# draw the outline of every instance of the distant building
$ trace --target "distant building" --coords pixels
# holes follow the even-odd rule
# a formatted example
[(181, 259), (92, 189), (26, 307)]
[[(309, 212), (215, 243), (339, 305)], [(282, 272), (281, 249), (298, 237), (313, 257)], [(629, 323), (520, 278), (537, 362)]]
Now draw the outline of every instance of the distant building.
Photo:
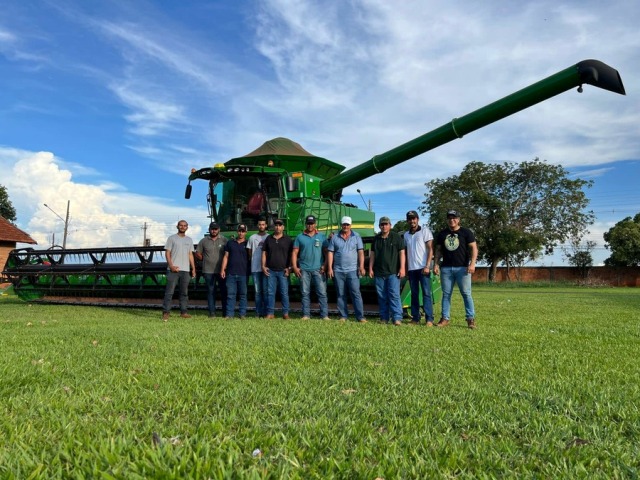
[(16, 248), (17, 243), (36, 244), (38, 243), (30, 237), (27, 233), (21, 230), (8, 221), (4, 217), (0, 216), (0, 272), (3, 271), (10, 252)]

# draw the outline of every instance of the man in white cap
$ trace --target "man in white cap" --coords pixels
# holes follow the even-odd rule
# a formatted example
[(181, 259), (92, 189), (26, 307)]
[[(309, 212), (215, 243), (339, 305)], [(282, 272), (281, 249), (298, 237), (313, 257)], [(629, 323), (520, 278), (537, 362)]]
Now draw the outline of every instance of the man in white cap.
[(328, 246), (328, 277), (333, 278), (337, 294), (337, 305), (342, 321), (346, 321), (348, 316), (347, 301), (347, 290), (351, 297), (357, 322), (366, 323), (360, 287), (360, 277), (365, 275), (364, 262), (364, 248), (361, 236), (356, 232), (352, 231), (352, 219), (348, 216), (344, 216), (341, 221), (341, 231), (329, 239)]
[(311, 311), (311, 293), (312, 287), (318, 298), (320, 309), (320, 319), (329, 320), (325, 273), (326, 265), (326, 236), (317, 230), (317, 221), (314, 215), (308, 215), (305, 220), (305, 230), (296, 237), (293, 244), (291, 260), (293, 273), (300, 279), (303, 321), (310, 319)]

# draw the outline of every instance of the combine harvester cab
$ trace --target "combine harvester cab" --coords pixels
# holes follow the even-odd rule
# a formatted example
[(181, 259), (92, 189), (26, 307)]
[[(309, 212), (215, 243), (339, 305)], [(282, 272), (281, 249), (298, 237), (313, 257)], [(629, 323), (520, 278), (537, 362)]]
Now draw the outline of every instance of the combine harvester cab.
[[(379, 155), (347, 171), (342, 166), (327, 159), (313, 155), (294, 142), (284, 138), (273, 139), (247, 155), (191, 172), (185, 195), (189, 199), (192, 193), (191, 181), (202, 180), (209, 182), (206, 195), (210, 220), (219, 223), (224, 235), (234, 236), (238, 224), (247, 224), (249, 236), (256, 231), (257, 218), (265, 216), (270, 230), (275, 218), (282, 218), (288, 235), (296, 235), (304, 229), (304, 218), (309, 215), (317, 216), (319, 230), (327, 234), (339, 232), (341, 216), (352, 216), (354, 229), (368, 242), (374, 235), (375, 213), (341, 201), (343, 189), (428, 151), (573, 88), (581, 92), (586, 83), (624, 96), (625, 90), (618, 71), (598, 60), (585, 60), (486, 106), (451, 121), (417, 138)], [(80, 295), (111, 297), (124, 296), (139, 298), (161, 297), (164, 281), (165, 258), (159, 259), (163, 247), (155, 247), (154, 251), (135, 248), (127, 249), (77, 249), (55, 254), (65, 256), (63, 261), (45, 263), (45, 253), (13, 251), (2, 274), (10, 279), (19, 295), (30, 300), (46, 295), (68, 295), (73, 291)], [(193, 296), (205, 294), (197, 281)], [(366, 287), (372, 282), (365, 277), (362, 284)], [(407, 298), (406, 285), (402, 297)], [(76, 259), (71, 268), (70, 258)]]

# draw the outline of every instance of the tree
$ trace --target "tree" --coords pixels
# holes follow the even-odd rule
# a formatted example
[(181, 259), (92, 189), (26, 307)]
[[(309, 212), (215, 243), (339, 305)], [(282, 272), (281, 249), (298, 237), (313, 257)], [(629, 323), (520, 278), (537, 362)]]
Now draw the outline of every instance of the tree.
[(399, 234), (403, 234), (405, 232), (409, 230), (409, 226), (408, 222), (404, 220), (400, 220), (392, 227), (392, 231), (393, 231)]
[(567, 171), (561, 166), (548, 164), (536, 158), (532, 161), (519, 163), (487, 164), (480, 162), (470, 162), (458, 176), (433, 180), (425, 184), (427, 188), (421, 212), (429, 216), (431, 229), (437, 232), (446, 226), (446, 212), (450, 209), (457, 209), (463, 217), (463, 225), (474, 230), (479, 250), (478, 260), (490, 265), (489, 279), (494, 280), (499, 262), (504, 263), (507, 267), (537, 258), (543, 249), (546, 254), (551, 254), (556, 246), (570, 238), (579, 237), (594, 220), (593, 211), (584, 211), (589, 202), (582, 188), (592, 186), (592, 182), (579, 179), (569, 179)]
[(610, 257), (605, 260), (605, 265), (610, 266), (636, 266), (640, 265), (640, 212), (634, 218), (626, 217), (604, 234), (605, 246), (612, 252)]
[(16, 212), (9, 198), (8, 192), (4, 186), (0, 184), (0, 216), (11, 222), (15, 222), (17, 219)]
[(564, 248), (566, 258), (571, 266), (577, 267), (582, 278), (585, 279), (588, 277), (589, 271), (593, 264), (593, 259), (592, 252), (596, 245), (596, 242), (589, 240), (582, 244), (580, 237), (575, 237), (571, 239), (569, 248)]

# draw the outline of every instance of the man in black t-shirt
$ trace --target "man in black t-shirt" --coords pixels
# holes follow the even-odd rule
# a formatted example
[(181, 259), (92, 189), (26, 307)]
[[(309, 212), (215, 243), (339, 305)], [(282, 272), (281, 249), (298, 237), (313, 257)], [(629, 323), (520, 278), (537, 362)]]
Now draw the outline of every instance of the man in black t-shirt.
[(284, 319), (289, 319), (289, 304), (288, 281), (291, 268), (291, 257), (293, 244), (293, 240), (288, 236), (284, 234), (284, 222), (280, 219), (274, 220), (274, 233), (266, 238), (263, 246), (262, 257), (262, 268), (263, 272), (267, 278), (268, 286), (267, 294), (266, 319), (274, 319), (276, 289), (280, 292), (283, 316)]
[(460, 214), (455, 210), (450, 210), (447, 214), (448, 227), (440, 232), (436, 238), (434, 274), (441, 274), (442, 302), (442, 316), (437, 326), (446, 327), (450, 322), (450, 316), (451, 298), (454, 284), (457, 284), (464, 301), (467, 326), (472, 329), (476, 329), (474, 304), (471, 293), (471, 277), (475, 270), (478, 251), (475, 237), (472, 231), (460, 226)]

